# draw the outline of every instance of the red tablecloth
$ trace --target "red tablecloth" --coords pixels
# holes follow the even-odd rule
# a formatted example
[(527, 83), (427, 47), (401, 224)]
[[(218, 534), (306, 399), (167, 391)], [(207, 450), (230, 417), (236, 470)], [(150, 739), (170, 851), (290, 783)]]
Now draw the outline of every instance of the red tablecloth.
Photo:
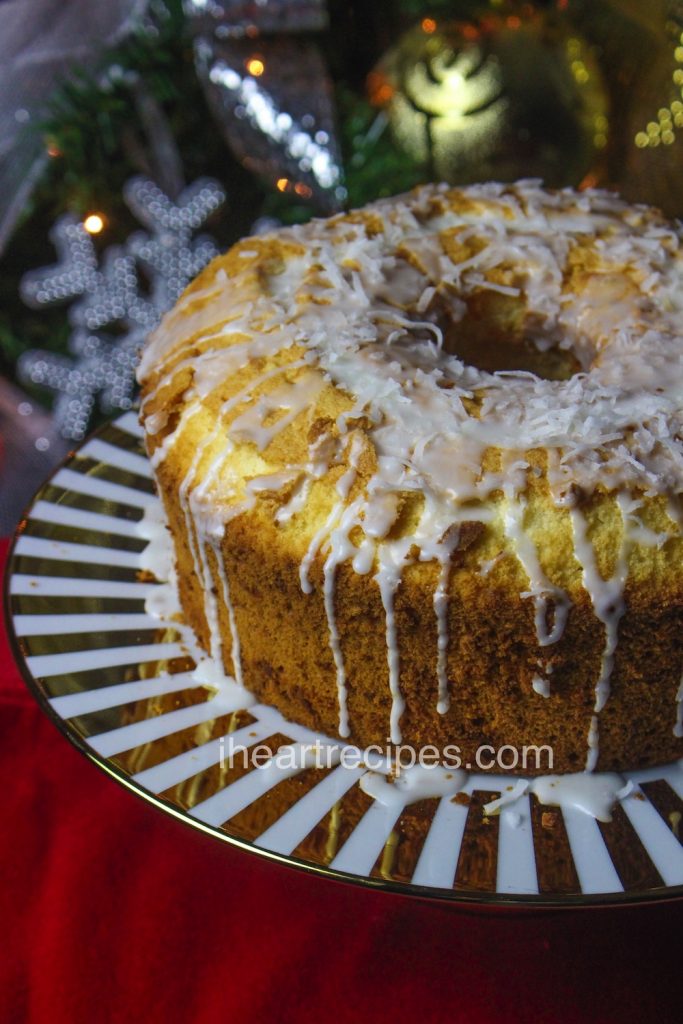
[(477, 914), (333, 883), (259, 860), (191, 831), (125, 791), (77, 753), (47, 720), (24, 687), (13, 664), (3, 631), (0, 641), (2, 741), (0, 751), (4, 798), (0, 871), (0, 917), (4, 950), (0, 958), (0, 1022), (165, 1022), (418, 1020), (428, 1022), (655, 1022), (682, 1021), (680, 974), (683, 904), (539, 914)]

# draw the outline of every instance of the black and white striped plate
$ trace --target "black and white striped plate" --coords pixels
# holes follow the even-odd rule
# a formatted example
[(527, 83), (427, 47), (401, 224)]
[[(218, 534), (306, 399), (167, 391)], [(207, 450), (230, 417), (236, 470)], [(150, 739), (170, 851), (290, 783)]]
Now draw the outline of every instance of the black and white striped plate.
[(390, 809), (375, 801), (357, 785), (363, 769), (343, 766), (259, 771), (230, 755), (237, 749), (265, 743), (274, 751), (286, 744), (309, 742), (313, 734), (260, 704), (245, 706), (236, 691), (216, 691), (194, 679), (192, 651), (181, 629), (167, 628), (145, 613), (145, 598), (160, 584), (142, 570), (141, 555), (147, 543), (138, 524), (156, 497), (136, 415), (128, 412), (91, 439), (42, 487), (17, 533), (8, 566), (7, 603), (9, 629), (25, 678), (55, 723), (78, 748), (130, 789), (188, 824), (241, 847), (331, 877), (405, 893), (479, 905), (584, 905), (683, 897), (683, 769), (678, 765), (629, 773), (635, 790), (617, 805), (612, 822), (604, 824), (579, 811), (544, 807), (526, 796), (487, 820), (481, 807), (515, 782), (509, 776), (471, 775), (464, 793)]

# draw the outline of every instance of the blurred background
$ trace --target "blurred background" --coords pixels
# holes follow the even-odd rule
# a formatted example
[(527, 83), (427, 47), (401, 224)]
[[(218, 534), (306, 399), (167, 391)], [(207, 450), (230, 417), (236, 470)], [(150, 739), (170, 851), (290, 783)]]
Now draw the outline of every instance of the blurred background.
[(0, 534), (11, 532), (27, 502), (54, 465), (100, 421), (135, 404), (133, 368), (140, 341), (210, 256), (244, 235), (353, 207), (433, 179), (457, 183), (536, 177), (550, 186), (608, 187), (633, 200), (659, 205), (671, 218), (683, 214), (683, 3), (670, 0), (488, 0), (106, 0), (0, 0)]

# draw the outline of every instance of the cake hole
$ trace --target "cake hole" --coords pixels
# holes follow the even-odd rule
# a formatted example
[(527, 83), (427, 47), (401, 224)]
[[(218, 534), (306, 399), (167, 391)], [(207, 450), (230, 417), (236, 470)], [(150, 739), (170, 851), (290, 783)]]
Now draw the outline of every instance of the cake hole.
[(467, 364), (487, 372), (506, 371), (526, 371), (546, 380), (568, 380), (584, 369), (573, 351), (559, 348), (559, 340), (545, 337), (539, 330), (537, 337), (543, 343), (539, 345), (533, 338), (535, 326), (524, 305), (516, 298), (493, 292), (482, 292), (467, 299), (467, 310), (464, 316), (456, 322), (450, 314), (447, 301), (436, 295), (427, 311), (427, 317), (442, 330), (444, 351), (457, 357)]

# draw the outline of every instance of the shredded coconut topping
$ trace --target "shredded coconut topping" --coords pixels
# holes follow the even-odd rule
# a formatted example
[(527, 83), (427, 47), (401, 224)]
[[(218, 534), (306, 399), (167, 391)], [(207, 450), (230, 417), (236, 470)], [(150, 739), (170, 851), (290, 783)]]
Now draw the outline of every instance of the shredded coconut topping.
[[(647, 207), (628, 205), (606, 191), (546, 191), (534, 180), (512, 186), (491, 183), (458, 190), (436, 185), (370, 205), (359, 218), (337, 217), (283, 230), (272, 239), (291, 250), (278, 266), (261, 265), (256, 288), (248, 256), (270, 240), (262, 237), (241, 252), (245, 265), (228, 282), (222, 269), (200, 294), (191, 290), (148, 342), (140, 367), (140, 381), (147, 379), (191, 335), (207, 342), (202, 355), (178, 362), (157, 387), (190, 361), (194, 366), (193, 393), (198, 404), (210, 390), (215, 368), (238, 369), (257, 358), (302, 345), (301, 376), (256, 399), (227, 426), (229, 441), (252, 441), (260, 451), (318, 395), (324, 377), (353, 396), (354, 408), (336, 423), (343, 438), (355, 418), (364, 415), (380, 468), (363, 496), (352, 499), (353, 515), (344, 513), (356, 468), (344, 477), (339, 503), (312, 541), (301, 568), (302, 589), (309, 590), (308, 570), (318, 551), (326, 553), (326, 603), (341, 702), (345, 683), (331, 596), (336, 565), (348, 558), (356, 571), (369, 572), (374, 560), (386, 613), (392, 740), (400, 741), (400, 667), (393, 637), (393, 596), (411, 556), (411, 543), (385, 540), (397, 510), (391, 495), (413, 490), (426, 496), (422, 518), (410, 542), (442, 566), (434, 605), (439, 627), (439, 711), (447, 711), (446, 618), (448, 566), (455, 541), (444, 546), (441, 539), (474, 513), (463, 504), (504, 491), (506, 532), (531, 583), (521, 596), (534, 602), (540, 648), (560, 640), (569, 602), (565, 593), (545, 579), (524, 524), (525, 453), (536, 448), (548, 451), (548, 481), (557, 505), (570, 505), (572, 487), (651, 495), (683, 492), (683, 346), (681, 342), (683, 263), (680, 232)], [(533, 352), (566, 354), (576, 368), (563, 379), (546, 379), (529, 370), (481, 369), (458, 355), (458, 336), (483, 325), (475, 305), (508, 302), (503, 320)], [(624, 572), (605, 582), (599, 576), (579, 511), (572, 510), (578, 560), (606, 640), (590, 728), (588, 767), (597, 760), (598, 716), (608, 697)], [(297, 485), (277, 521), (285, 521), (306, 501), (314, 462), (296, 469)], [(624, 501), (624, 526), (639, 543), (648, 533)], [(502, 450), (505, 474), (483, 471), (488, 449)], [(210, 341), (239, 334), (240, 342), (216, 354)], [(360, 547), (347, 540), (353, 526), (365, 533)], [(196, 518), (205, 502), (189, 501), (185, 511)], [(204, 578), (208, 563), (198, 541), (197, 559)], [(169, 435), (156, 458), (163, 458), (174, 441)], [(193, 470), (183, 485), (183, 496), (191, 492)], [(547, 622), (547, 601), (553, 601), (554, 620)], [(492, 334), (503, 329), (495, 317), (489, 326)], [(164, 427), (157, 414), (148, 431)], [(212, 514), (212, 546), (219, 531)], [(212, 297), (199, 311), (197, 298)], [(344, 707), (339, 718), (347, 730)]]

